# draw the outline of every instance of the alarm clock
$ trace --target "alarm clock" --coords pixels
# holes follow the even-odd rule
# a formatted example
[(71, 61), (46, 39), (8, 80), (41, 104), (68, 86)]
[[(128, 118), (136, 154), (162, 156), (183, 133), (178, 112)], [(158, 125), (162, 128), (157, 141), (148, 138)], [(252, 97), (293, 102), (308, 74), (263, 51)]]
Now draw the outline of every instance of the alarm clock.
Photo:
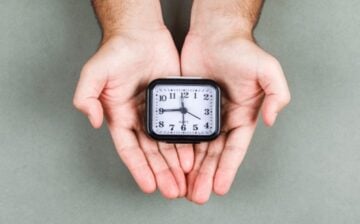
[(220, 135), (221, 115), (221, 91), (217, 83), (209, 79), (183, 78), (165, 78), (163, 79), (156, 79), (149, 84), (146, 93), (146, 126), (147, 134), (155, 140), (174, 143), (196, 143), (213, 140)]

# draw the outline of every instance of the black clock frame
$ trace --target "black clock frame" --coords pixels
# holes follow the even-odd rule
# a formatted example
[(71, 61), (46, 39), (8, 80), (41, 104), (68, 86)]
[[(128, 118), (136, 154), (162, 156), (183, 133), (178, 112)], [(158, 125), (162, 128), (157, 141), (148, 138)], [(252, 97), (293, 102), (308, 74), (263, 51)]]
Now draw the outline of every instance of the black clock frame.
[[(153, 81), (148, 85), (146, 93), (146, 130), (148, 135), (152, 138), (156, 140), (161, 141), (172, 143), (196, 143), (213, 140), (220, 135), (221, 119), (221, 90), (215, 81), (209, 79), (205, 79), (185, 78), (170, 78), (164, 79), (157, 79)], [(149, 108), (152, 108), (152, 99), (151, 94), (155, 86), (158, 85), (209, 85), (215, 88), (216, 92), (216, 112), (215, 131), (210, 135), (159, 135), (154, 132), (152, 128), (152, 110)]]

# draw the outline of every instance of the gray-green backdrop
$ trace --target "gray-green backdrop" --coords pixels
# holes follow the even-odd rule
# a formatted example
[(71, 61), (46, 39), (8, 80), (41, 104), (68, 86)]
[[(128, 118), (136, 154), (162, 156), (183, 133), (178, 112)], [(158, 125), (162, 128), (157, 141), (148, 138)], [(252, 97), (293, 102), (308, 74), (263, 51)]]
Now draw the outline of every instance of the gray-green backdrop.
[[(260, 44), (280, 60), (287, 75), (293, 98), (291, 105), (281, 115), (276, 126), (272, 130), (259, 125), (249, 151), (230, 193), (225, 197), (214, 197), (204, 206), (197, 206), (184, 200), (166, 201), (158, 193), (147, 197), (141, 193), (115, 152), (113, 144), (105, 127), (98, 131), (93, 130), (86, 119), (72, 107), (72, 96), (82, 65), (95, 50), (100, 39), (100, 32), (88, 0), (0, 0), (0, 220), (0, 224), (37, 223), (87, 223), (174, 223), (275, 223), (315, 223), (319, 224), (360, 223), (360, 62), (360, 0), (275, 0), (266, 2), (256, 36)], [(188, 23), (190, 1), (165, 0), (164, 4), (165, 16), (180, 45)]]

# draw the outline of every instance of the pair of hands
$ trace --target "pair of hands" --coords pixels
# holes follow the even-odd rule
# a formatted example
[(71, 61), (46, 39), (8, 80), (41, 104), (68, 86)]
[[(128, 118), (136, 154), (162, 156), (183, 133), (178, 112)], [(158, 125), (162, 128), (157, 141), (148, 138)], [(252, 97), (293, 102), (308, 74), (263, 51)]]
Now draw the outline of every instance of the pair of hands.
[[(184, 44), (180, 59), (169, 31), (163, 25), (156, 29), (147, 30), (141, 29), (126, 29), (105, 39), (96, 54), (83, 67), (74, 98), (74, 105), (88, 117), (93, 127), (99, 128), (102, 124), (105, 115), (111, 135), (118, 153), (143, 192), (150, 193), (158, 188), (164, 197), (172, 199), (185, 196), (191, 201), (201, 204), (208, 200), (212, 191), (222, 196), (228, 192), (249, 145), (256, 126), (258, 113), (261, 107), (264, 123), (270, 126), (274, 124), (277, 114), (290, 101), (290, 94), (280, 64), (271, 56), (258, 47), (251, 37), (224, 32), (223, 35), (206, 36), (190, 31)], [(223, 134), (214, 141), (195, 145), (187, 144), (174, 145), (154, 141), (145, 134), (143, 123), (145, 104), (145, 89), (148, 83), (155, 79), (178, 74), (185, 76), (200, 76), (214, 80), (219, 83), (223, 91), (222, 117), (223, 121)]]

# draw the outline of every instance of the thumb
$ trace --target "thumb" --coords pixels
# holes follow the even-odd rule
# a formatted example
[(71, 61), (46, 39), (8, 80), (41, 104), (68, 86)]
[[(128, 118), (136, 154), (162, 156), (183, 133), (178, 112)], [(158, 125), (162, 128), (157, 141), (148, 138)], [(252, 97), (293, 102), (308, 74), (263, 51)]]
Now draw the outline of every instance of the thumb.
[(103, 120), (103, 109), (101, 103), (98, 99), (104, 87), (106, 82), (106, 77), (98, 75), (95, 70), (86, 65), (85, 65), (81, 72), (80, 79), (77, 86), (74, 96), (73, 101), (74, 106), (80, 111), (86, 115), (87, 115), (90, 122), (94, 128), (100, 128), (102, 124)]
[(276, 120), (278, 114), (290, 101), (291, 96), (289, 90), (286, 79), (280, 64), (276, 59), (272, 59), (272, 61), (268, 65), (264, 71), (260, 72), (259, 77), (259, 82), (265, 93), (265, 99), (263, 103), (262, 110), (262, 115), (264, 123), (269, 126), (273, 126)]

